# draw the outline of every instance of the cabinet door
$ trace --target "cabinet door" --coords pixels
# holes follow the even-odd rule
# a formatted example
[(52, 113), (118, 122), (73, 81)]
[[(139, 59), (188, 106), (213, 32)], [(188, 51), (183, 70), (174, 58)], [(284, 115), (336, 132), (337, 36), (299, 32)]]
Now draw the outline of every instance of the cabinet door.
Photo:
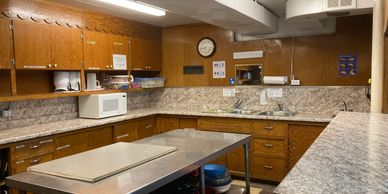
[(137, 139), (142, 139), (148, 137), (149, 137), (155, 134), (155, 118), (153, 117), (151, 118), (147, 118), (143, 120), (139, 121), (138, 122)]
[(110, 35), (110, 42), (111, 46), (112, 46), (110, 55), (111, 57), (112, 63), (113, 61), (113, 54), (118, 54), (127, 56), (126, 57), (126, 62), (127, 60), (126, 66), (127, 64), (127, 69), (129, 69), (129, 63), (130, 59), (129, 54), (129, 38), (126, 36), (114, 35)]
[(49, 25), (42, 24), (38, 24), (31, 22), (26, 22), (15, 20), (14, 23), (14, 33), (16, 68), (21, 69), (43, 69), (51, 67), (51, 56), (50, 33), (50, 29)]
[(296, 125), (290, 124), (289, 127), (289, 147), (288, 166), (288, 170), (291, 170), (293, 166), (294, 166), (307, 150), (324, 129), (325, 127), (326, 126), (302, 125)]
[(2, 48), (0, 50), (0, 69), (8, 69), (12, 66), (10, 66), (10, 61), (12, 57), (12, 39), (11, 32), (9, 28), (9, 21), (4, 19), (0, 19), (0, 44)]
[(129, 142), (137, 140), (137, 125), (138, 125), (137, 121), (126, 121), (116, 125), (114, 131), (114, 141), (117, 142)]
[(192, 128), (196, 129), (198, 127), (197, 122), (197, 118), (179, 118), (179, 128)]
[(108, 145), (113, 143), (113, 136), (112, 132), (113, 128), (112, 126), (103, 126), (105, 127), (100, 127), (92, 129), (91, 131), (87, 132), (87, 149), (89, 150)]
[(158, 133), (162, 133), (176, 129), (179, 129), (179, 119), (176, 117), (169, 117), (159, 116), (157, 119), (157, 129)]
[(131, 38), (130, 43), (131, 41), (131, 69), (133, 70), (152, 71), (161, 71), (162, 57), (162, 48), (161, 41), (143, 39), (139, 38)]
[(56, 144), (56, 148), (54, 151), (54, 158), (59, 158), (71, 155), (82, 152), (87, 150), (88, 141), (87, 143), (88, 136), (87, 138), (87, 133), (75, 133), (77, 134), (72, 134), (61, 136), (56, 138), (55, 142)]
[(107, 70), (111, 69), (112, 63), (112, 59), (111, 55), (112, 49), (110, 42), (110, 37), (108, 34), (104, 33), (97, 32), (91, 31), (84, 31), (84, 37), (83, 41), (84, 49), (84, 65), (86, 70)]
[(81, 64), (83, 56), (81, 34), (81, 30), (63, 27), (52, 26), (51, 29), (52, 66), (54, 69), (67, 70), (79, 70), (83, 68)]

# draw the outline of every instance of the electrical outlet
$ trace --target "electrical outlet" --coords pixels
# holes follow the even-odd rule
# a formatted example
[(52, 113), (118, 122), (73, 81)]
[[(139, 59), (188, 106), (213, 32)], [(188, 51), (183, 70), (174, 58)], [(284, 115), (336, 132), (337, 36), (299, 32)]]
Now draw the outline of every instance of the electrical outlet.
[(1, 110), (1, 115), (3, 118), (12, 117), (12, 111), (10, 110), (3, 110), (2, 112)]

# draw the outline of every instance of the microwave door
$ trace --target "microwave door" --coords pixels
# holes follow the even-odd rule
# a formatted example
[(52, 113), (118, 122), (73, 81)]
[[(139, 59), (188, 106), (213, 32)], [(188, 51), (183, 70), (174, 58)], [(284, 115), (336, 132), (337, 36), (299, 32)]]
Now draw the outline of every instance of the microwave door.
[(114, 116), (120, 114), (122, 114), (121, 108), (120, 107), (122, 106), (120, 100), (121, 102), (120, 98), (109, 96), (104, 96), (100, 101), (101, 113), (100, 111), (101, 117), (107, 117)]

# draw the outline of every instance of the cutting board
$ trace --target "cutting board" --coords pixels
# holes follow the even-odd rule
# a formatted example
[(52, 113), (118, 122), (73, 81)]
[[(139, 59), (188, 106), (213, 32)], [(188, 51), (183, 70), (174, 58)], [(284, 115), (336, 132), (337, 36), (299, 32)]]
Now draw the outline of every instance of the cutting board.
[(176, 147), (154, 145), (133, 143), (128, 143), (120, 142), (93, 150), (58, 159), (44, 163), (29, 167), (28, 171), (43, 173), (62, 177), (90, 182), (95, 182), (117, 173), (124, 171), (142, 164), (149, 161), (170, 153), (176, 151)]

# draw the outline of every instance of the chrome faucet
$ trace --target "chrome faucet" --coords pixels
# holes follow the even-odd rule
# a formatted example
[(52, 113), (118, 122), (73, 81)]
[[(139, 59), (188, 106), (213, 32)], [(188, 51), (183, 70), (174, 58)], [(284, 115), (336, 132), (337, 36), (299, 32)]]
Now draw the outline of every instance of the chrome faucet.
[(243, 101), (239, 99), (238, 101), (234, 103), (233, 108), (236, 109), (241, 109), (241, 105), (243, 102)]
[(284, 107), (282, 102), (281, 104), (280, 102), (276, 100), (277, 105), (279, 109), (279, 111), (283, 111)]
[(349, 108), (348, 109), (348, 105), (344, 100), (342, 103), (343, 108), (340, 109), (340, 111), (353, 112), (353, 109)]

